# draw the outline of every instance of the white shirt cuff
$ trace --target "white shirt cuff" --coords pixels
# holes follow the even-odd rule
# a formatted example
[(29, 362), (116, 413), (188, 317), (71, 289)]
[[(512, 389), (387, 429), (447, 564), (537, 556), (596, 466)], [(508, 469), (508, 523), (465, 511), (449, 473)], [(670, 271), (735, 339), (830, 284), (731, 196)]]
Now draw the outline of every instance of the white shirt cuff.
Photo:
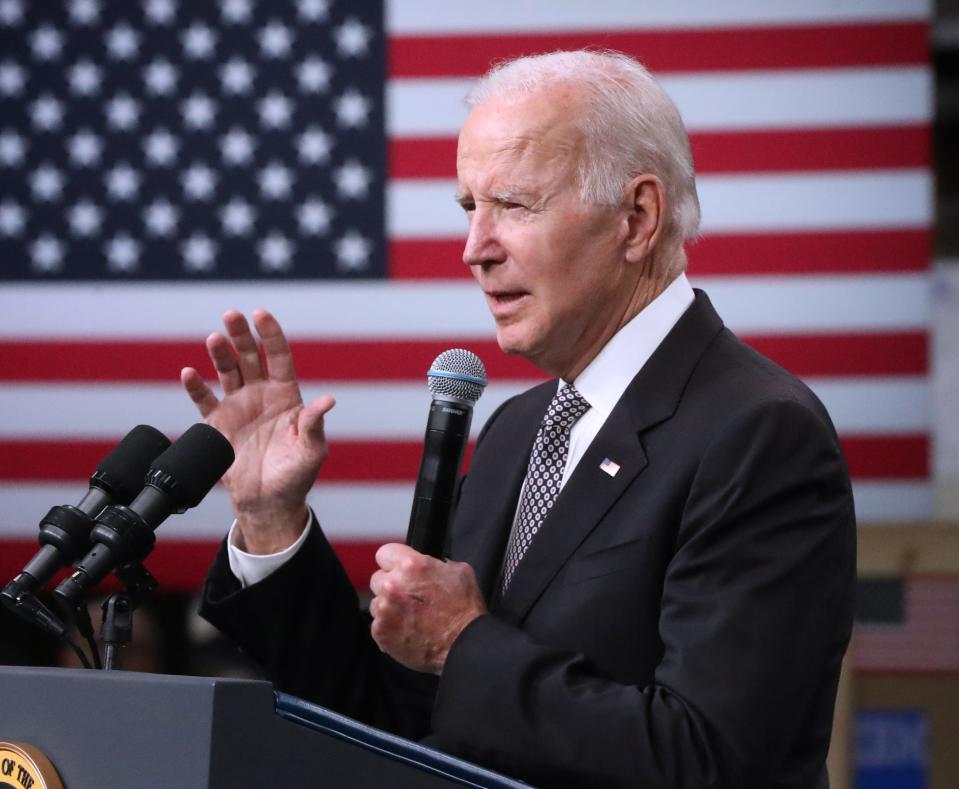
[(239, 549), (234, 543), (233, 539), (236, 522), (235, 520), (231, 526), (227, 536), (228, 558), (230, 570), (239, 581), (243, 588), (253, 585), (263, 580), (285, 564), (299, 549), (303, 545), (314, 522), (314, 515), (310, 509), (306, 526), (297, 540), (287, 548), (277, 553), (261, 555), (251, 554)]

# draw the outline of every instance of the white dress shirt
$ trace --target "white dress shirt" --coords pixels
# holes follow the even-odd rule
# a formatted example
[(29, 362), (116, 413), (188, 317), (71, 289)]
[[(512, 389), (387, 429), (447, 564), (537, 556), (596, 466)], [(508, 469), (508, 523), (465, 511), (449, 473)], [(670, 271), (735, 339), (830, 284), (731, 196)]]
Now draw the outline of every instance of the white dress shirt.
[[(685, 275), (681, 274), (657, 297), (616, 334), (572, 383), (591, 406), (572, 428), (568, 458), (561, 483), (562, 488), (632, 380), (694, 300), (694, 293)], [(316, 527), (312, 513), (306, 527), (296, 542), (281, 552), (265, 555), (254, 555), (241, 550), (234, 544), (235, 521), (228, 535), (228, 554), (230, 569), (245, 588), (267, 577), (293, 556), (306, 539), (310, 529)], [(561, 379), (557, 391), (567, 384)]]

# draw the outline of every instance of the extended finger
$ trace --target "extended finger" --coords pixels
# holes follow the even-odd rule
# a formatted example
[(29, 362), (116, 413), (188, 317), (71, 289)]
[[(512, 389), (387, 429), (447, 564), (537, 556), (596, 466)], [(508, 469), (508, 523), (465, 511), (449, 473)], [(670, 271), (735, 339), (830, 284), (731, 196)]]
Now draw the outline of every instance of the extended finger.
[(274, 380), (286, 383), (296, 381), (292, 354), (289, 344), (279, 323), (271, 313), (263, 309), (256, 309), (252, 315), (254, 324), (262, 342), (265, 353), (268, 376)]
[(300, 439), (303, 444), (312, 449), (320, 449), (325, 442), (324, 417), (335, 405), (335, 399), (328, 395), (323, 395), (304, 407), (300, 412), (297, 426)]
[(217, 332), (210, 335), (206, 341), (207, 350), (216, 371), (222, 389), (225, 394), (229, 394), (239, 389), (243, 384), (243, 377), (239, 369), (233, 346), (225, 336)]
[(218, 399), (210, 388), (194, 368), (184, 368), (181, 372), (181, 382), (188, 395), (197, 407), (201, 415), (205, 419), (215, 410), (219, 403)]
[(244, 383), (252, 383), (263, 379), (265, 374), (256, 341), (245, 317), (242, 313), (236, 310), (230, 310), (224, 316), (224, 324), (230, 339), (236, 352), (236, 360)]

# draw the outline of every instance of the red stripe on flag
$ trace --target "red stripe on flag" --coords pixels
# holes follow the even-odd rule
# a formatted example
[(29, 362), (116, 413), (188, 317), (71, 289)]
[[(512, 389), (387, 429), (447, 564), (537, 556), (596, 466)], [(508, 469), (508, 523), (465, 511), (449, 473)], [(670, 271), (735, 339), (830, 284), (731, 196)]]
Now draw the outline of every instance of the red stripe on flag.
[[(926, 271), (931, 257), (931, 230), (895, 229), (891, 230), (823, 231), (798, 233), (708, 234), (688, 247), (690, 275), (696, 276), (845, 273), (865, 273)], [(389, 252), (390, 277), (409, 280), (463, 279), (471, 277), (469, 267), (462, 263), (463, 239), (420, 239), (393, 240)]]
[(928, 340), (925, 332), (904, 332), (892, 334), (822, 334), (798, 336), (747, 336), (742, 339), (761, 352), (798, 376), (827, 376), (925, 374), (928, 370)]
[[(708, 132), (692, 133), (690, 137), (696, 169), (699, 174), (841, 170), (852, 169), (929, 167), (931, 162), (931, 138), (929, 126), (924, 125), (894, 127)], [(389, 144), (389, 176), (395, 179), (456, 178), (456, 138), (440, 137), (392, 139)]]
[(605, 30), (534, 34), (413, 36), (392, 36), (388, 43), (388, 76), (394, 78), (472, 77), (485, 72), (495, 62), (520, 56), (563, 49), (609, 48), (635, 56), (654, 73), (729, 70), (825, 68), (886, 65), (924, 65), (929, 61), (928, 24), (924, 22), (882, 22), (872, 23), (713, 29), (684, 29), (612, 32)]
[[(111, 382), (171, 383), (178, 380), (179, 370), (186, 365), (194, 366), (209, 378), (214, 374), (201, 342), (121, 341), (0, 341), (0, 356), (6, 361), (0, 371), (0, 382), (53, 382), (62, 383)], [(300, 341), (291, 343), (301, 381), (422, 381), (434, 358), (448, 347), (464, 346), (483, 358), (491, 381), (541, 381), (547, 376), (521, 357), (504, 355), (493, 340), (455, 339), (408, 341)], [(927, 339), (924, 332), (889, 332), (885, 333), (743, 336), (744, 340), (798, 376), (914, 375), (927, 373)]]
[[(0, 481), (77, 481), (87, 479), (100, 461), (115, 445), (116, 441), (84, 440), (68, 441), (9, 440), (0, 442)], [(413, 482), (418, 471), (423, 443), (414, 440), (402, 441), (373, 440), (367, 441), (334, 441), (330, 444), (330, 453), (320, 475), (322, 482)], [(842, 442), (853, 478), (927, 478), (928, 472), (929, 441), (927, 435), (908, 435), (842, 436)], [(472, 441), (463, 465), (468, 464), (472, 449)]]
[(841, 441), (853, 479), (894, 479), (927, 478), (929, 474), (929, 460), (930, 450), (928, 435), (898, 435), (894, 436), (842, 436)]

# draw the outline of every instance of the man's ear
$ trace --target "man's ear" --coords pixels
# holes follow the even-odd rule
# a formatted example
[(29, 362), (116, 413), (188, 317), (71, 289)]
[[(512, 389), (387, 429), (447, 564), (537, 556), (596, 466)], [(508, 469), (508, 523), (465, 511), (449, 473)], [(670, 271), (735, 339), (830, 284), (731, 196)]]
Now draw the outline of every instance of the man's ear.
[(643, 174), (632, 178), (627, 185), (624, 197), (627, 209), (626, 259), (631, 262), (637, 262), (647, 259), (663, 242), (666, 205), (665, 189), (660, 179), (653, 174)]

